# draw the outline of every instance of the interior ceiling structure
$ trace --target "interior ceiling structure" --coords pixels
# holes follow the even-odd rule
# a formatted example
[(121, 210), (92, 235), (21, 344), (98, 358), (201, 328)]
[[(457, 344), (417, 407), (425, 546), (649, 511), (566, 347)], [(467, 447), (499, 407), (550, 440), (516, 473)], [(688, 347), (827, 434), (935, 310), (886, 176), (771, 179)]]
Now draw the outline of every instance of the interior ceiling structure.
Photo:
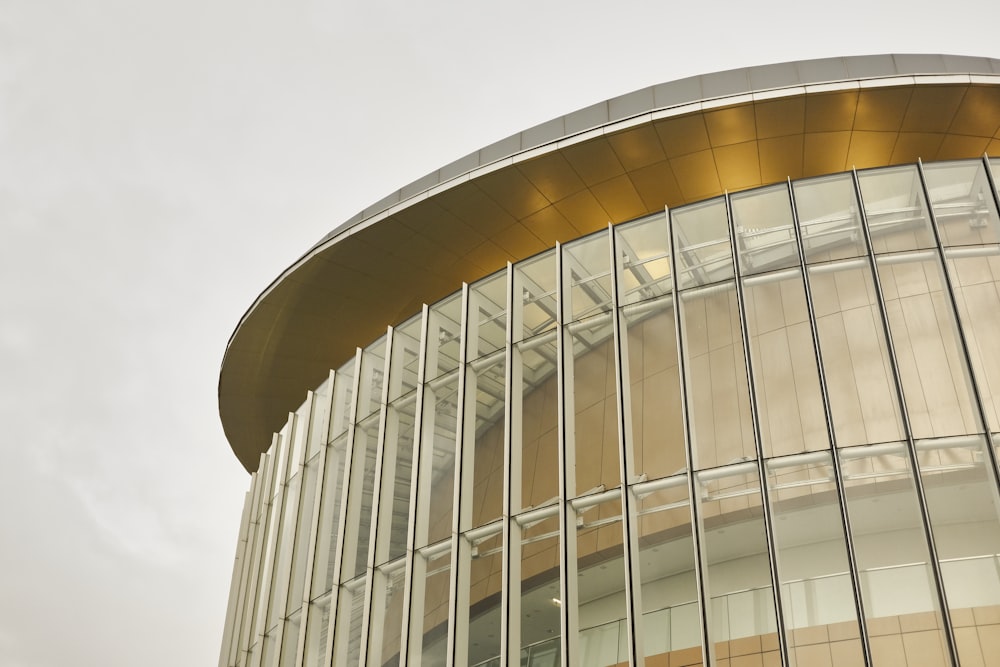
[(281, 275), (247, 311), (228, 344), (219, 381), (220, 416), (232, 448), (246, 469), (254, 471), (273, 434), (304, 399), (306, 390), (317, 386), (356, 351), (399, 322), (468, 283), (544, 250), (613, 224), (721, 194), (783, 181), (875, 166), (1000, 155), (1000, 60), (951, 56), (888, 55), (809, 61), (738, 70), (677, 81), (616, 98), (533, 128), (472, 154), (402, 189), (340, 226)]

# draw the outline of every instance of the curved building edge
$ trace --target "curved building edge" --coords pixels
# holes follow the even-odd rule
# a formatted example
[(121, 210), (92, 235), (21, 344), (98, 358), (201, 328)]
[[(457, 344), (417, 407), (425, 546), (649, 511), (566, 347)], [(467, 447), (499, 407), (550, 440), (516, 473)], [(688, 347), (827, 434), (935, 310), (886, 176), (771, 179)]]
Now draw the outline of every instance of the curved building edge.
[(1000, 60), (962, 56), (909, 54), (829, 58), (738, 69), (657, 85), (605, 101), (535, 127), (481, 149), (397, 191), (340, 225), (272, 282), (245, 313), (229, 341), (220, 373), (219, 404), (224, 429), (236, 456), (249, 471), (309, 387), (317, 386), (333, 368), (394, 324), (470, 282), (555, 245), (607, 226), (728, 192), (850, 169), (931, 160), (967, 158), (1000, 152)]

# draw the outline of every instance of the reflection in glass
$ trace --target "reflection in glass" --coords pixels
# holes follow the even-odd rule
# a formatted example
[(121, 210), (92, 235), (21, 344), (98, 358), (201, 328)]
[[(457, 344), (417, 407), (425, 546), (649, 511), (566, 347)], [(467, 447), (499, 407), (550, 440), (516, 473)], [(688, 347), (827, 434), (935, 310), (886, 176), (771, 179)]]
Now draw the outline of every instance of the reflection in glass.
[(374, 475), (376, 466), (379, 424), (378, 414), (374, 414), (355, 428), (347, 506), (346, 529), (344, 538), (343, 557), (341, 572), (342, 580), (347, 580), (364, 574), (368, 558), (374, 488)]
[(796, 266), (800, 263), (787, 184), (776, 185), (731, 196), (731, 205), (736, 234), (736, 248), (741, 271), (744, 276)]
[(872, 244), (875, 253), (931, 248), (935, 243), (920, 178), (915, 164), (899, 167), (878, 169), (858, 172), (859, 183)]
[(469, 363), (466, 378), (466, 401), (463, 443), (463, 505), (460, 523), (460, 531), (483, 525), (501, 516), (504, 476), (504, 411), (506, 368), (504, 350), (499, 350), (492, 355)]
[(345, 475), (347, 452), (347, 435), (343, 434), (327, 448), (320, 514), (317, 526), (317, 536), (310, 599), (314, 600), (331, 590), (336, 579), (335, 564), (336, 555), (339, 550), (338, 535)]
[(918, 657), (927, 665), (950, 665), (943, 630), (943, 623), (912, 473), (903, 443), (889, 443), (841, 450), (844, 487), (862, 590), (862, 597), (875, 667), (889, 667), (903, 664)]
[(848, 173), (793, 182), (792, 184), (802, 243), (807, 263), (858, 257), (866, 254), (861, 218), (852, 175)]
[(419, 548), (450, 536), (452, 529), (456, 444), (458, 395), (458, 373), (454, 372), (425, 384), (419, 477), (417, 515), (415, 527), (415, 547)]
[(517, 598), (512, 601), (520, 627), (519, 637), (511, 636), (512, 646), (520, 647), (523, 662), (526, 656), (531, 664), (559, 664), (561, 590), (558, 506), (552, 505), (516, 517), (516, 533), (521, 534), (511, 559), (519, 566), (511, 595)]
[(848, 260), (810, 267), (808, 273), (824, 370), (837, 443), (840, 447), (898, 440), (903, 437), (902, 424), (893, 387), (892, 373), (870, 268), (866, 260)]
[(628, 383), (631, 415), (631, 428), (635, 475), (649, 480), (667, 476), (686, 469), (681, 408), (681, 390), (675, 332), (673, 298), (668, 296), (623, 308), (624, 327), (626, 334)]
[(372, 609), (370, 621), (367, 664), (376, 667), (383, 665), (393, 666), (398, 664), (401, 646), (403, 611), (405, 597), (404, 588), (405, 560), (401, 559), (376, 569), (373, 577)]
[(415, 389), (418, 381), (418, 375), (419, 353), (422, 319), (421, 315), (417, 315), (393, 330), (391, 357), (389, 373), (389, 385), (388, 400), (391, 402)]
[(413, 586), (410, 621), (411, 640), (410, 645), (411, 664), (439, 667), (445, 665), (447, 654), (448, 626), (451, 576), (451, 539), (419, 551), (414, 557)]
[(568, 324), (565, 339), (567, 345), (565, 366), (567, 395), (567, 414), (572, 423), (567, 426), (567, 435), (573, 445), (575, 477), (567, 483), (576, 485), (566, 490), (569, 497), (585, 493), (598, 487), (611, 488), (620, 484), (615, 353), (610, 313)]
[(460, 357), (462, 310), (462, 295), (460, 291), (429, 308), (429, 322), (427, 348), (427, 379), (430, 380), (455, 370), (458, 366)]
[(756, 458), (751, 419), (742, 338), (734, 284), (730, 282), (681, 293), (681, 314), (686, 370), (689, 415), (694, 453), (694, 467), (701, 469)]
[(614, 228), (619, 266), (619, 300), (622, 305), (630, 304), (671, 293), (672, 288), (669, 246), (669, 233), (665, 214), (661, 213), (632, 222), (620, 225)]
[(362, 356), (357, 413), (357, 420), (359, 421), (378, 411), (382, 400), (382, 392), (385, 369), (386, 337), (384, 336), (375, 343), (364, 349)]
[(622, 540), (622, 498), (618, 490), (576, 499), (571, 504), (576, 526), (576, 573), (579, 664), (589, 667), (609, 667), (628, 661), (626, 581)]
[(513, 338), (515, 342), (552, 329), (556, 326), (557, 318), (556, 279), (556, 257), (553, 249), (531, 259), (517, 264), (514, 270), (515, 310), (514, 317)]
[(413, 461), (416, 392), (412, 392), (387, 408), (383, 452), (382, 481), (380, 489), (379, 514), (378, 518), (379, 530), (376, 540), (376, 551), (375, 564), (380, 565), (405, 555), (407, 546)]
[(990, 431), (1000, 431), (1000, 347), (996, 343), (996, 332), (1000, 331), (1000, 247), (994, 245), (980, 248), (949, 248), (945, 250), (946, 263), (954, 291), (954, 296), (972, 367)]
[(801, 273), (799, 268), (749, 277), (744, 280), (744, 297), (758, 414), (765, 455), (774, 456), (828, 448), (829, 444), (820, 390), (816, 359)]
[[(558, 466), (558, 393), (555, 373), (557, 352), (555, 330), (517, 344), (513, 351), (513, 370), (512, 443), (512, 509), (516, 511), (524, 508), (543, 505), (558, 496), (558, 476), (552, 473)], [(518, 476), (522, 480), (518, 486)]]
[(997, 212), (992, 190), (983, 163), (976, 159), (972, 161), (935, 163), (922, 167), (933, 212), (942, 244), (948, 246), (995, 243), (1000, 242), (1000, 217)]
[(732, 254), (729, 239), (729, 229), (724, 198), (717, 198), (703, 203), (688, 206), (671, 211), (673, 235), (673, 245), (677, 258), (677, 284), (679, 289), (706, 285), (733, 278), (734, 274)]
[(589, 317), (598, 313), (607, 312), (612, 308), (611, 299), (612, 279), (610, 267), (610, 257), (609, 238), (606, 233), (598, 233), (562, 246), (562, 269), (565, 300), (562, 306), (562, 322), (569, 322)]
[(641, 653), (645, 658), (646, 667), (662, 664), (662, 656), (667, 653), (678, 664), (700, 664), (702, 636), (695, 569), (695, 552), (692, 534), (687, 477), (681, 475), (633, 486), (638, 528), (638, 562), (633, 565), (640, 584), (643, 646)]
[(329, 441), (331, 442), (340, 435), (347, 431), (352, 418), (351, 409), (353, 399), (355, 358), (351, 360), (338, 369), (334, 377), (333, 401), (331, 411)]
[(777, 563), (782, 595), (783, 617), (792, 664), (802, 667), (824, 664), (864, 664), (856, 607), (835, 476), (829, 452), (816, 453), (773, 459), (766, 464)]
[(504, 270), (470, 286), (469, 292), (468, 341), (468, 360), (474, 360), (504, 348), (507, 322), (507, 272)]
[(329, 662), (324, 659), (327, 648), (327, 641), (329, 632), (330, 610), (332, 594), (328, 592), (310, 605), (305, 639), (303, 667), (318, 667)]
[(709, 633), (717, 656), (727, 654), (736, 640), (746, 640), (754, 644), (757, 653), (776, 651), (776, 618), (764, 522), (761, 509), (761, 496), (757, 465), (753, 463), (743, 463), (714, 470), (698, 472), (695, 477), (699, 496), (699, 513), (704, 537), (703, 550), (708, 596)]
[(972, 396), (965, 365), (956, 335), (952, 308), (943, 290), (943, 278), (936, 253), (929, 252), (879, 256), (877, 266), (913, 438), (922, 438), (973, 433), (980, 430), (974, 413)]
[(499, 658), (501, 650), (501, 596), (503, 569), (503, 535), (500, 521), (464, 534), (459, 540), (459, 552), (456, 631), (456, 654), (458, 663), (462, 663), (461, 656), (467, 656), (467, 665), (479, 665)]

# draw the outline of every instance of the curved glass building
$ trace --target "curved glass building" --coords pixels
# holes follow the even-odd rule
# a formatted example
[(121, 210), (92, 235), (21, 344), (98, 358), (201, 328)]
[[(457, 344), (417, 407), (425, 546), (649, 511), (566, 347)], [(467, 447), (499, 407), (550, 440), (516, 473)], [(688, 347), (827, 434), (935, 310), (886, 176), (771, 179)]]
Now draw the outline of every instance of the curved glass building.
[(879, 56), (801, 62), (720, 73), (657, 86), (571, 114), (483, 149), (403, 189), (336, 229), (274, 282), (244, 316), (228, 347), (219, 388), (222, 417), (232, 448), (252, 475), (243, 515), (220, 665), (224, 667), (413, 666), (944, 666), (1000, 664), (1000, 215), (1000, 78), (1000, 61), (950, 56)]

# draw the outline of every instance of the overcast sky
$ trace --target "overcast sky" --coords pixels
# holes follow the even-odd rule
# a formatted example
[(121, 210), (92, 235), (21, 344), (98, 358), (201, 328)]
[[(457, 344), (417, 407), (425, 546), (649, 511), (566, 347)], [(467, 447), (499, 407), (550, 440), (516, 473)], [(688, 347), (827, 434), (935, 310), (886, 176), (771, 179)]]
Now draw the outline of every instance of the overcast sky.
[(215, 665), (218, 655), (242, 501), (250, 479), (231, 453), (218, 420), (215, 383), (227, 339), (243, 312), (276, 275), (331, 229), (360, 209), (444, 164), (527, 127), (622, 93), (676, 78), (754, 64), (863, 53), (934, 52), (1000, 57), (995, 35), (998, 11), (994, 2), (949, 1), (919, 16), (931, 3), (840, 1), (819, 11), (802, 2), (475, 1), (347, 2), (320, 0), (0, 0), (0, 463), (0, 665), (12, 667)]

